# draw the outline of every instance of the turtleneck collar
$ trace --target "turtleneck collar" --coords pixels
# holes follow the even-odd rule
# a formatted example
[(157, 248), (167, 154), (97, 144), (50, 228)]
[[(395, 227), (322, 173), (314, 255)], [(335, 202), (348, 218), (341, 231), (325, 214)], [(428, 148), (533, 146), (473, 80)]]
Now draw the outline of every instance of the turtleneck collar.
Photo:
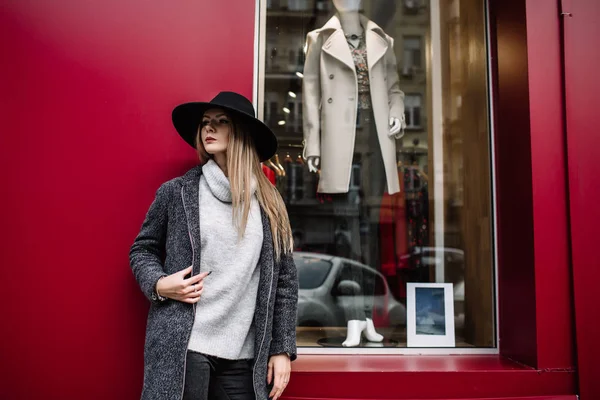
[[(232, 197), (230, 183), (224, 173), (218, 165), (212, 158), (207, 163), (202, 166), (202, 172), (213, 195), (222, 202), (228, 203), (232, 203)], [(255, 177), (252, 177), (251, 188), (252, 194), (254, 194), (256, 190), (257, 184)]]

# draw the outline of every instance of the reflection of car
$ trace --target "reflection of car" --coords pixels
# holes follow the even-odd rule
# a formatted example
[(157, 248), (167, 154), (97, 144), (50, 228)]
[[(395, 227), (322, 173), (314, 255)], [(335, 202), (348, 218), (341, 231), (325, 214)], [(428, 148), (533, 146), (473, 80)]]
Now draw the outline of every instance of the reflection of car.
[(464, 251), (459, 249), (446, 247), (415, 247), (413, 253), (399, 257), (404, 264), (414, 267), (407, 273), (406, 281), (428, 282), (431, 269), (435, 270), (437, 265), (444, 263), (444, 268), (445, 282), (449, 283), (453, 283), (455, 322), (457, 328), (463, 327), (464, 323), (465, 281), (465, 276)]
[[(345, 258), (315, 253), (295, 252), (294, 257), (298, 272), (299, 281), (298, 326), (315, 326), (319, 327), (346, 326), (346, 316), (350, 314), (348, 308), (366, 299), (357, 296), (363, 296), (361, 285), (367, 281), (373, 288), (373, 296), (366, 301), (373, 304), (373, 319), (378, 326), (394, 326), (406, 324), (406, 308), (394, 298), (383, 275), (369, 266)], [(358, 268), (361, 273), (363, 282), (355, 282), (348, 278), (354, 275)], [(351, 269), (355, 273), (348, 273)]]

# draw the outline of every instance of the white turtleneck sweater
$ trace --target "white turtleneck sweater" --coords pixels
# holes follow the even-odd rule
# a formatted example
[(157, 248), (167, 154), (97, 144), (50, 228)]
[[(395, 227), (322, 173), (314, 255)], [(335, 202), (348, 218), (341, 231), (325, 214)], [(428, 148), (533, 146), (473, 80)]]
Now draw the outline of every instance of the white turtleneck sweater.
[[(228, 179), (214, 161), (210, 160), (202, 168), (203, 173), (199, 185), (199, 211), (201, 244), (200, 255), (201, 261), (200, 272), (212, 271), (211, 275), (204, 279), (204, 290), (201, 298), (196, 307), (195, 319), (188, 347), (189, 350), (226, 359), (250, 359), (254, 357), (254, 341), (255, 335), (253, 322), (259, 279), (258, 263), (263, 241), (263, 228), (259, 204), (253, 192), (250, 212), (245, 233), (241, 239), (232, 221), (231, 193)], [(256, 191), (256, 182), (253, 180), (252, 191)]]

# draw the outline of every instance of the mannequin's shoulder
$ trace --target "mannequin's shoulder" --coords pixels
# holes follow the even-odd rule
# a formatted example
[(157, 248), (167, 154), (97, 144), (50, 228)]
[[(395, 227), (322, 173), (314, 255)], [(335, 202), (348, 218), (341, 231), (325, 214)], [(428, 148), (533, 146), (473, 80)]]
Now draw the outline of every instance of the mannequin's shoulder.
[(322, 28), (321, 28), (308, 32), (306, 37), (308, 42), (316, 42), (320, 39), (323, 32)]
[(308, 32), (306, 38), (306, 43), (308, 47), (312, 47), (314, 45), (319, 48), (324, 44), (335, 30), (320, 28), (315, 30)]
[(392, 48), (394, 44), (394, 39), (389, 35), (384, 32), (384, 38), (388, 43)]
[(384, 40), (391, 44), (393, 44), (394, 41), (392, 37), (385, 32), (382, 27), (381, 27), (373, 21), (365, 17), (361, 17), (361, 23), (365, 26), (366, 26), (368, 30), (376, 34), (382, 38)]
[(381, 29), (380, 29), (373, 31), (383, 40), (391, 47), (393, 47), (394, 43), (394, 38), (389, 35)]
[(339, 23), (334, 17), (324, 25), (307, 33), (307, 38), (311, 38), (315, 40), (319, 39), (323, 37), (327, 37), (337, 30), (342, 29), (339, 27)]
[(380, 28), (377, 29), (373, 31), (378, 35), (384, 40), (390, 44), (392, 44), (394, 43), (394, 39), (384, 31)]

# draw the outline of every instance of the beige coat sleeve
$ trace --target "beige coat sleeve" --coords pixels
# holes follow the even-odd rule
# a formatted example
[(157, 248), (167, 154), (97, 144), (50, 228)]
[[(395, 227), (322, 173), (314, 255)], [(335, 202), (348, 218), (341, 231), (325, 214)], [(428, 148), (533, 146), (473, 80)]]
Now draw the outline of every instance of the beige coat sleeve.
[(303, 120), (304, 154), (305, 157), (316, 156), (320, 157), (320, 119), (321, 97), (320, 68), (320, 58), (322, 41), (318, 32), (308, 32), (306, 45), (307, 49), (304, 67), (303, 90)]
[(404, 126), (405, 117), (404, 112), (405, 112), (404, 99), (405, 93), (400, 89), (399, 78), (395, 53), (393, 48), (394, 40), (389, 36), (387, 37), (389, 44), (388, 49), (385, 56), (388, 94), (389, 101), (390, 117), (397, 118), (402, 121), (402, 126)]

